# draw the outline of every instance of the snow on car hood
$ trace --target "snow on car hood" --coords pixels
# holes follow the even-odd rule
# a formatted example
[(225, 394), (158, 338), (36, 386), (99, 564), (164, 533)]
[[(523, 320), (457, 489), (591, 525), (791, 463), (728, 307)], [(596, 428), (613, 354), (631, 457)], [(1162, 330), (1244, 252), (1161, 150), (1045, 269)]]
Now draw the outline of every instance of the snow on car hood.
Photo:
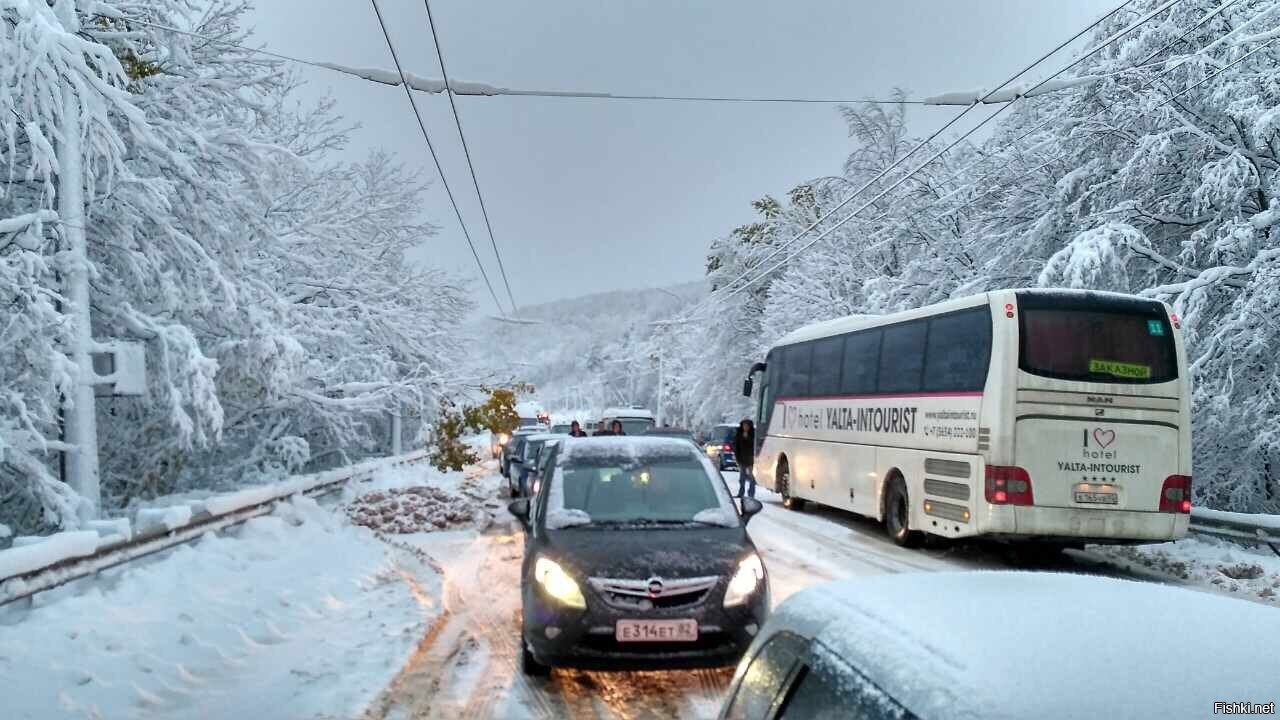
[(626, 527), (576, 528), (548, 532), (546, 549), (555, 559), (583, 576), (637, 579), (645, 579), (657, 576), (667, 579), (730, 574), (744, 556), (753, 550), (742, 528), (696, 527), (669, 527), (654, 528)]
[(1280, 610), (1244, 601), (1166, 586), (1091, 576), (1052, 573), (962, 572), (868, 577), (810, 588), (780, 606), (774, 620), (794, 626), (822, 623), (821, 642), (921, 718), (998, 717), (1088, 718), (1097, 717), (1152, 718), (1212, 716), (1214, 702), (1249, 698), (1262, 703), (1274, 701), (1280, 667), (1273, 644), (1258, 639), (1280, 637)]

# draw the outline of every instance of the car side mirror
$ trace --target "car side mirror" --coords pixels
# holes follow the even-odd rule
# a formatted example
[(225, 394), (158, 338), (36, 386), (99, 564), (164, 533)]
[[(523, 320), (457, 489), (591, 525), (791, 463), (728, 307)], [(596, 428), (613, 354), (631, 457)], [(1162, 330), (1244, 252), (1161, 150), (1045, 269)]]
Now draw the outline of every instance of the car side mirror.
[(756, 498), (742, 498), (742, 504), (741, 511), (744, 523), (748, 522), (751, 517), (761, 512), (763, 508), (763, 504)]
[(743, 397), (751, 397), (753, 389), (753, 379), (749, 377), (744, 380), (743, 386)]
[(530, 502), (528, 498), (523, 498), (512, 501), (508, 506), (509, 513), (519, 519), (523, 525), (527, 527), (529, 523), (530, 509)]

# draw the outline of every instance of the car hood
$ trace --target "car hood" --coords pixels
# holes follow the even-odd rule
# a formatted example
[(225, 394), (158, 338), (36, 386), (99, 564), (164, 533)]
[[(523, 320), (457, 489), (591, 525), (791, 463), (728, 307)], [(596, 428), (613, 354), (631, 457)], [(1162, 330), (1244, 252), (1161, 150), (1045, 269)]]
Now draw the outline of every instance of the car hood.
[(543, 552), (582, 577), (598, 577), (643, 579), (653, 577), (680, 578), (730, 574), (743, 556), (754, 549), (743, 528), (679, 528), (665, 527), (652, 529), (612, 528), (573, 528), (547, 531)]

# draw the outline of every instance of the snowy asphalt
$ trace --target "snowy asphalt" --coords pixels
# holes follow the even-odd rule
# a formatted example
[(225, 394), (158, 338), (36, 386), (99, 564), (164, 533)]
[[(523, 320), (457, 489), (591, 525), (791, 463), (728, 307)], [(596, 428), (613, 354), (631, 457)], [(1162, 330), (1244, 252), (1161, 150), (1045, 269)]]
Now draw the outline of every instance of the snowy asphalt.
[[(368, 509), (366, 520), (392, 520), (378, 533), (350, 523), (344, 514), (302, 498), (220, 535), (37, 596), (28, 606), (10, 605), (0, 611), (0, 677), (20, 692), (5, 695), (3, 716), (23, 720), (67, 718), (342, 720), (404, 720), (410, 718), (714, 718), (733, 669), (671, 672), (588, 672), (556, 670), (549, 679), (526, 678), (519, 670), (519, 572), (523, 547), (521, 531), (499, 495), (505, 483), (489, 465), (445, 475), (421, 466), (390, 469), (347, 494), (345, 501), (429, 486), (484, 511), (485, 520), (448, 530), (402, 534), (401, 520), (432, 520), (422, 504)], [(887, 574), (1011, 568), (1090, 573), (1185, 585), (1274, 605), (1280, 585), (1280, 560), (1229, 544), (1195, 539), (1143, 548), (1073, 552), (1045, 562), (1009, 556), (995, 546), (973, 543), (905, 550), (890, 543), (879, 524), (844, 512), (812, 507), (802, 512), (786, 511), (775, 494), (760, 491), (765, 508), (747, 527), (767, 566), (775, 605), (807, 587), (838, 579)]]
[[(506, 517), (481, 534), (422, 534), (409, 537), (410, 543), (438, 560), (444, 576), (445, 608), (407, 664), (367, 716), (371, 720), (399, 720), (403, 718), (708, 718), (716, 716), (733, 669), (668, 672), (589, 672), (557, 669), (549, 679), (527, 678), (519, 671), (519, 574), (523, 538), (513, 520)], [(776, 494), (760, 491), (766, 509), (749, 524), (749, 531), (767, 565), (775, 605), (806, 587), (833, 580), (874, 574), (1016, 567), (1079, 572), (1098, 572), (1134, 578), (1086, 552), (1030, 566), (986, 545), (958, 545), (940, 549), (907, 550), (890, 543), (879, 524), (847, 513), (820, 508), (801, 512), (785, 510)], [(736, 479), (731, 473), (726, 478), (732, 486)]]

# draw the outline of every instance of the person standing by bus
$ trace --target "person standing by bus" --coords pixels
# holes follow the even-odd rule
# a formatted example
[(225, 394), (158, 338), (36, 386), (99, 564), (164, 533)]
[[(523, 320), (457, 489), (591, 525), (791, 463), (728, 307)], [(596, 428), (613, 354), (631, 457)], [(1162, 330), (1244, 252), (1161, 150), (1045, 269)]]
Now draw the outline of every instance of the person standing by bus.
[[(754, 426), (752, 420), (744, 418), (735, 431), (732, 444), (735, 458), (739, 467), (739, 487), (738, 498), (744, 497), (744, 489), (747, 497), (753, 497), (756, 489), (756, 480), (754, 476), (753, 466), (755, 449)], [(749, 489), (746, 487), (749, 480)]]

